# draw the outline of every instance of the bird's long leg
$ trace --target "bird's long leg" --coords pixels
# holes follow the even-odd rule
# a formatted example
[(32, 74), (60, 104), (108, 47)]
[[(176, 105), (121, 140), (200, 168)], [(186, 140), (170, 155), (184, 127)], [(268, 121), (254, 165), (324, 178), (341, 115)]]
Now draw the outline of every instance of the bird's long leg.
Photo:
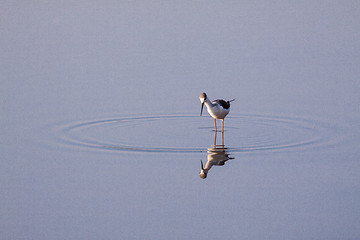
[(222, 132), (222, 147), (224, 147), (224, 132)]
[(216, 148), (216, 143), (217, 139), (216, 141), (217, 137), (217, 131), (215, 131), (214, 142), (214, 148)]
[(216, 119), (214, 118), (215, 132), (217, 132), (217, 130)]
[(224, 131), (224, 119), (220, 119), (222, 120), (222, 134)]

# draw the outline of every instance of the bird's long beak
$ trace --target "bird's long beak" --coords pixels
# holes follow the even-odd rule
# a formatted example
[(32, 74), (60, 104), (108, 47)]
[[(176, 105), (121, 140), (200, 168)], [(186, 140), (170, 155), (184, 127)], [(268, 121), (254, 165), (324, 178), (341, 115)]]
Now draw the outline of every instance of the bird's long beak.
[(201, 170), (204, 170), (203, 163), (201, 159)]
[(204, 101), (201, 106), (201, 111), (200, 116), (202, 116), (203, 109), (204, 105)]

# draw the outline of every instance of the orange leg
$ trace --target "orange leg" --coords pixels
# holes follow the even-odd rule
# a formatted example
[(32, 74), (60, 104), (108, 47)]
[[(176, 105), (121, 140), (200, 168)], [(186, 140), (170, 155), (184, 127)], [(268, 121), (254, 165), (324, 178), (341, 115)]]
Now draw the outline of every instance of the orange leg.
[(217, 134), (216, 130), (215, 132), (214, 141), (214, 148), (216, 148)]
[(224, 147), (224, 132), (222, 132), (222, 147)]
[(222, 120), (222, 134), (224, 131), (224, 119), (220, 119)]
[(224, 147), (224, 134), (222, 132), (222, 147)]
[(214, 117), (215, 130), (216, 133), (217, 131), (216, 119)]

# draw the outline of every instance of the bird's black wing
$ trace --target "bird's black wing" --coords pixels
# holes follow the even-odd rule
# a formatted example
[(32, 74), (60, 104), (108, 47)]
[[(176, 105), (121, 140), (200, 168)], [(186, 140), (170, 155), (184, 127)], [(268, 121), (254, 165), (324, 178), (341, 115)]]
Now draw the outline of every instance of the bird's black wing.
[(220, 104), (224, 109), (229, 109), (230, 107), (230, 102), (229, 101), (225, 101), (221, 99), (216, 100), (213, 102), (216, 102)]

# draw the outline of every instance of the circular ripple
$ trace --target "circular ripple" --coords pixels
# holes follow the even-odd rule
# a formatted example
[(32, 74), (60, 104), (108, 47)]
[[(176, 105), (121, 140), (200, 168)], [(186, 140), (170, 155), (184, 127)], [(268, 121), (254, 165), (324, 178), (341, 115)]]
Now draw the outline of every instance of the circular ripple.
[[(69, 146), (77, 146), (105, 150), (135, 151), (142, 152), (203, 152), (214, 143), (214, 135), (213, 122), (210, 117), (175, 115), (167, 115), (165, 116), (148, 116), (115, 118), (72, 123), (66, 126), (61, 126), (57, 133), (58, 138)], [(310, 119), (247, 114), (245, 115), (227, 117), (225, 123), (225, 144), (229, 152), (244, 152), (274, 150), (297, 149), (305, 150), (306, 148), (324, 146), (332, 140), (331, 132), (332, 128), (323, 122)], [(221, 140), (221, 133), (216, 137)]]

